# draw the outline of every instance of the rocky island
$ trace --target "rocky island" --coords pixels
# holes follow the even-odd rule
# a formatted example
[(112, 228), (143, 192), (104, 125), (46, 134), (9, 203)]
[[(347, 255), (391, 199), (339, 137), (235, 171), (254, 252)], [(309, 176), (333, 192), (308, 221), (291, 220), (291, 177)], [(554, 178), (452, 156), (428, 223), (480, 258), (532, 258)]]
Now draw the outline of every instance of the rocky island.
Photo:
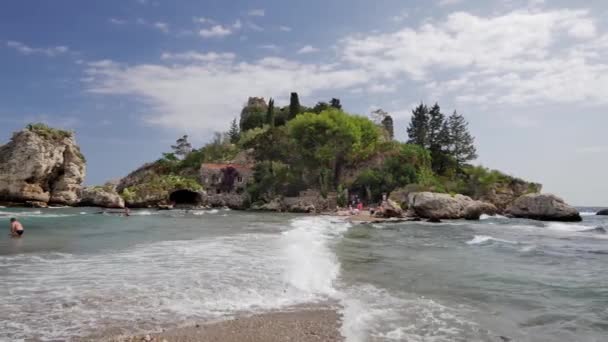
[(420, 218), (435, 222), (445, 219), (478, 219), (482, 215), (502, 215), (539, 220), (581, 221), (578, 211), (554, 195), (540, 194), (541, 185), (509, 176), (501, 172), (467, 163), (477, 157), (473, 138), (468, 131), (466, 119), (455, 112), (448, 116), (443, 114), (438, 104), (429, 107), (423, 104), (414, 109), (408, 132), (409, 140), (405, 143), (394, 140), (393, 117), (381, 110), (374, 111), (372, 119), (343, 112), (339, 99), (318, 103), (313, 107), (301, 106), (296, 93), (292, 93), (289, 106), (275, 108), (273, 99), (249, 98), (238, 119), (234, 119), (228, 132), (218, 133), (210, 143), (197, 149), (192, 147), (187, 136), (181, 137), (162, 158), (138, 168), (115, 184), (86, 188), (82, 186), (85, 174), (85, 159), (75, 141), (74, 133), (51, 128), (42, 124), (32, 124), (14, 135), (10, 142), (0, 148), (0, 201), (32, 206), (65, 205), (97, 206), (110, 208), (137, 207), (169, 209), (179, 207), (229, 207), (233, 209), (309, 213), (334, 213), (361, 203), (373, 213), (370, 218)]

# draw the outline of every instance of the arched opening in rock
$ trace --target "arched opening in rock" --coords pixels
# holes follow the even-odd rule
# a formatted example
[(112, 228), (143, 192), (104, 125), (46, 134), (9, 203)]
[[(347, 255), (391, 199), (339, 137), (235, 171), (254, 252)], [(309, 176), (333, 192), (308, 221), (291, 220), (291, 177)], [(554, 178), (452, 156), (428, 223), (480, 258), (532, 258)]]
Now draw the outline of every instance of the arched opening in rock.
[(202, 202), (202, 197), (200, 193), (188, 190), (178, 190), (171, 193), (169, 198), (171, 202), (177, 205), (200, 205)]

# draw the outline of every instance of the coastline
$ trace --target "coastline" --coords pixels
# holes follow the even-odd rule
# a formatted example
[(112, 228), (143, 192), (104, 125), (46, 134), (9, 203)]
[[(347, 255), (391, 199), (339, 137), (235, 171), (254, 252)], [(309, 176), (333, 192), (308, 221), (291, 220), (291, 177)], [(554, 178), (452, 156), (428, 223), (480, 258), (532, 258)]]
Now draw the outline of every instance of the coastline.
[[(160, 332), (131, 336), (121, 336), (103, 337), (95, 340), (106, 342), (134, 342), (139, 341), (176, 342), (209, 342), (213, 341), (232, 342), (271, 342), (288, 341), (309, 342), (318, 341), (331, 342), (344, 341), (344, 337), (340, 334), (341, 316), (337, 309), (327, 306), (316, 306), (312, 307), (297, 307), (292, 310), (286, 309), (272, 312), (241, 316), (229, 320), (196, 324), (167, 330)], [(89, 341), (92, 339), (84, 339), (80, 341)]]

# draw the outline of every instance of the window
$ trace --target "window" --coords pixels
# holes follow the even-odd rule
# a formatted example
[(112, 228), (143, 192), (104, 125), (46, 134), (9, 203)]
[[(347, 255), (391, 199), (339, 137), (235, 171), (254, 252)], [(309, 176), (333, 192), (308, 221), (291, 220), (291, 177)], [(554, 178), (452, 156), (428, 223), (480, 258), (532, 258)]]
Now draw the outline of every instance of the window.
[(243, 178), (240, 176), (237, 177), (237, 182), (240, 183), (244, 182), (243, 181)]

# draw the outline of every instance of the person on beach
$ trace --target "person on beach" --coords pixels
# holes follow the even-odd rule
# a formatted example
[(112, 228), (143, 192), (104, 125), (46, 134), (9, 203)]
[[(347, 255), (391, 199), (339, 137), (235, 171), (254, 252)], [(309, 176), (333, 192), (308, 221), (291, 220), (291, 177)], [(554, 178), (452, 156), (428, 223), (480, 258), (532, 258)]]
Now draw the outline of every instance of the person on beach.
[(10, 227), (11, 235), (14, 237), (20, 237), (23, 235), (24, 231), (24, 229), (21, 223), (15, 218), (11, 218), (10, 221)]
[(129, 215), (130, 217), (130, 210), (129, 208), (125, 206), (124, 211), (124, 216), (128, 217)]

